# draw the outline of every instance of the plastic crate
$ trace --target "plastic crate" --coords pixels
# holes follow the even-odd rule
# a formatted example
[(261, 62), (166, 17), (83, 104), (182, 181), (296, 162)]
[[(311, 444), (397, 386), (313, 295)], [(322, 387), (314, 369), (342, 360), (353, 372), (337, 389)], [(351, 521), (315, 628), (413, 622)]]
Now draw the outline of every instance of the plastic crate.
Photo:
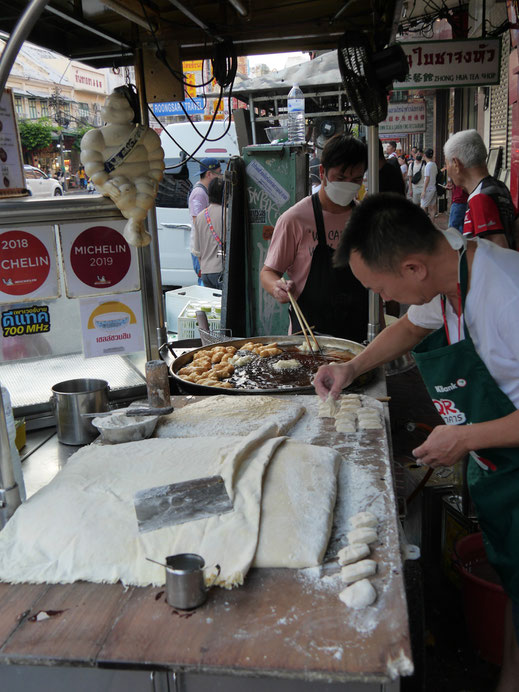
[[(199, 331), (196, 317), (188, 317), (184, 314), (193, 308), (189, 302), (182, 310), (177, 320), (178, 324), (178, 339), (185, 339), (200, 338), (200, 333)], [(210, 332), (215, 332), (220, 330), (221, 326), (221, 319), (209, 317), (208, 320)]]
[(184, 308), (190, 301), (195, 300), (205, 301), (213, 303), (219, 301), (221, 305), (221, 291), (217, 289), (208, 288), (196, 285), (186, 287), (166, 292), (165, 295), (165, 304), (167, 327), (170, 332), (178, 332), (178, 317)]

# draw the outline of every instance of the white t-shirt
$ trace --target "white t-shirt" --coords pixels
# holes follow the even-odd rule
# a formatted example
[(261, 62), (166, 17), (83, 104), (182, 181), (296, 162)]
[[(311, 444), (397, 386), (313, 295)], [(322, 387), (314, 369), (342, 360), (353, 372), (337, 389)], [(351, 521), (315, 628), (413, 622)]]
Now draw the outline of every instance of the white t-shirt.
[[(519, 302), (519, 252), (502, 248), (491, 242), (483, 239), (477, 239), (478, 246), (474, 256), (470, 286), (465, 305), (465, 318), (476, 350), (499, 387), (519, 409)], [(410, 307), (407, 313), (409, 319), (413, 324), (429, 329), (436, 329), (443, 326), (440, 295), (425, 305)], [(449, 301), (446, 301), (446, 314), (451, 343), (458, 342), (458, 319)], [(461, 335), (463, 339), (463, 317), (461, 327)]]
[[(425, 168), (425, 162), (421, 161), (413, 161), (410, 165), (408, 171), (408, 179), (412, 181), (413, 189), (419, 190), (423, 189), (424, 182)], [(420, 179), (418, 183), (413, 183), (412, 180), (414, 174), (419, 172), (421, 170), (421, 175)]]
[(431, 191), (436, 189), (436, 178), (438, 171), (437, 164), (433, 161), (429, 161), (425, 167), (424, 174), (424, 178), (429, 176), (429, 181), (426, 190)]

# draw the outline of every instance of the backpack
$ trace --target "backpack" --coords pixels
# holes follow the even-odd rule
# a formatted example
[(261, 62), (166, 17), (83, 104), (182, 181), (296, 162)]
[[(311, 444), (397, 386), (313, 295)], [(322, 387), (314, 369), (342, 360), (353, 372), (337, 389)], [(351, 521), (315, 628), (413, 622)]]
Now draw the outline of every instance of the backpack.
[(422, 160), (419, 171), (415, 172), (414, 173), (415, 167), (415, 163), (417, 162), (413, 162), (413, 175), (411, 179), (412, 184), (419, 184), (421, 180), (422, 176), (423, 166), (425, 165)]
[(446, 190), (446, 188), (444, 180), (444, 175), (443, 171), (439, 170), (438, 171), (436, 177), (435, 183), (436, 187), (436, 192), (438, 196), (441, 196), (445, 194)]

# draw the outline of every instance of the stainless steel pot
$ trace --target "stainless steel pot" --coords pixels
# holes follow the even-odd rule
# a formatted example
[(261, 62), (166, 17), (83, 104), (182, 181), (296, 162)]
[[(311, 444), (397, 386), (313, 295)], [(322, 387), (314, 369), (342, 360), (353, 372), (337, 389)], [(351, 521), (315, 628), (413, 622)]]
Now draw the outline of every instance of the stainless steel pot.
[(108, 391), (109, 387), (107, 381), (96, 379), (73, 379), (55, 384), (52, 388), (53, 393), (50, 401), (55, 413), (58, 439), (61, 443), (71, 445), (81, 445), (89, 443), (98, 436), (99, 432), (92, 424), (92, 419), (83, 416), (82, 414), (103, 412), (109, 409)]
[[(242, 395), (284, 393), (288, 394), (297, 393), (310, 393), (314, 391), (312, 386), (304, 387), (264, 389), (259, 389), (212, 387), (189, 382), (176, 375), (179, 370), (190, 363), (195, 353), (213, 346), (234, 346), (238, 349), (246, 343), (269, 343), (276, 342), (281, 346), (300, 345), (305, 341), (303, 336), (280, 335), (282, 336), (263, 336), (244, 338), (221, 342), (195, 349), (176, 358), (170, 367), (170, 373), (180, 389), (187, 393), (204, 395), (217, 393), (222, 394)], [(363, 351), (365, 347), (356, 342), (329, 336), (318, 336), (318, 341), (322, 347), (348, 351), (356, 355)], [(367, 373), (357, 380), (356, 384), (362, 386), (371, 379), (373, 373)]]

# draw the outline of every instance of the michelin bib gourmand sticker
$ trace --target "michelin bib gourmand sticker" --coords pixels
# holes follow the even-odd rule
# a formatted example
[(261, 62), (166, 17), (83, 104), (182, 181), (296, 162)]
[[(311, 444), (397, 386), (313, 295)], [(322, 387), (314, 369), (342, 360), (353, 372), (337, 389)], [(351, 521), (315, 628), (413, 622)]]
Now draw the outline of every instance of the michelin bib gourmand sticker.
[(0, 303), (17, 303), (59, 297), (59, 289), (56, 260), (55, 237), (53, 227), (32, 227), (28, 230), (16, 229), (4, 231), (0, 231)]
[(129, 245), (122, 233), (125, 221), (104, 221), (63, 225), (60, 230), (67, 294), (68, 298), (138, 290), (140, 286), (137, 255), (135, 248)]

